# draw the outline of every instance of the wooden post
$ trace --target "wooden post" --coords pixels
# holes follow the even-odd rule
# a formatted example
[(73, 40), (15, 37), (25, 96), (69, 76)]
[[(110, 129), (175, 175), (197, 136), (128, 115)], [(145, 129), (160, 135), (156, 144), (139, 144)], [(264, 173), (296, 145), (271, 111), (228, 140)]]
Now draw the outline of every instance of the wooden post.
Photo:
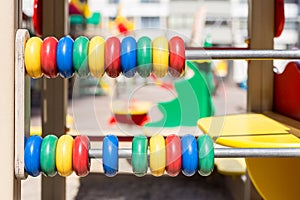
[[(248, 81), (247, 104), (247, 111), (261, 113), (265, 111), (271, 111), (273, 108), (273, 81), (274, 77), (273, 72), (273, 61), (250, 61), (248, 65)], [(273, 49), (274, 47), (273, 38), (274, 40), (274, 0), (249, 0), (248, 32), (250, 39), (250, 49)], [(260, 198), (249, 177), (248, 176), (246, 188), (251, 191), (247, 191), (250, 195), (250, 199), (260, 199)]]
[(1, 90), (0, 107), (1, 112), (0, 119), (0, 125), (1, 129), (0, 134), (1, 138), (0, 142), (1, 152), (1, 177), (0, 181), (1, 189), (1, 199), (20, 199), (21, 189), (20, 181), (15, 178), (14, 171), (14, 98), (14, 47), (15, 33), (21, 22), (20, 17), (21, 16), (20, 1), (15, 0), (6, 2), (1, 4), (0, 23), (1, 31), (0, 44), (2, 44), (2, 48), (0, 48), (0, 92)]
[[(63, 79), (59, 77), (55, 79), (48, 79), (44, 77), (42, 81), (42, 126), (43, 136), (46, 136), (48, 134), (55, 134), (58, 136), (65, 134), (66, 119), (67, 97), (67, 80)], [(66, 29), (67, 21), (68, 17), (67, 6), (68, 1), (60, 0), (52, 0), (50, 1), (43, 1), (43, 37), (50, 36), (54, 36), (59, 39), (67, 33)], [(62, 200), (66, 198), (66, 182), (65, 178), (58, 176), (53, 177), (55, 178), (49, 178), (42, 176), (42, 199), (45, 200), (60, 199)]]
[[(271, 111), (273, 108), (273, 61), (250, 61), (248, 67), (248, 87), (247, 106), (247, 110), (251, 112), (256, 112)], [(274, 0), (249, 0), (249, 7), (248, 28), (250, 40), (250, 49), (273, 49), (274, 47), (273, 43), (274, 33)]]

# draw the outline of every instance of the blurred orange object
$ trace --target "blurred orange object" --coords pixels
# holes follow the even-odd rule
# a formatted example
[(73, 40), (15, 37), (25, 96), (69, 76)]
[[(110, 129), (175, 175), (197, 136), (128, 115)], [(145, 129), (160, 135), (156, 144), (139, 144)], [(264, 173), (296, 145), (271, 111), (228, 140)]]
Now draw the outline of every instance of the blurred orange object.
[(109, 121), (109, 124), (119, 123), (142, 126), (144, 124), (149, 121), (148, 112), (152, 103), (145, 101), (138, 101), (134, 100), (129, 102), (119, 100), (112, 103), (112, 111), (114, 115)]

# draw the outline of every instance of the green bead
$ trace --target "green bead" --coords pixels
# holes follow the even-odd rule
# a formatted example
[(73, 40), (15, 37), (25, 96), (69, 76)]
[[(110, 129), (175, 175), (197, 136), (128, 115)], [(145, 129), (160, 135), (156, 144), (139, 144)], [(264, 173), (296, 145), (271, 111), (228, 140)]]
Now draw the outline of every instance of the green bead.
[(213, 170), (214, 166), (214, 145), (212, 140), (210, 136), (205, 134), (198, 137), (198, 144), (199, 166), (199, 174), (203, 176), (207, 176), (210, 175)]
[(75, 71), (79, 77), (83, 77), (88, 75), (89, 74), (88, 59), (88, 48), (89, 40), (88, 38), (84, 36), (80, 36), (74, 41), (73, 50), (73, 66)]
[(147, 137), (143, 135), (139, 135), (134, 137), (132, 143), (132, 164), (133, 172), (135, 175), (140, 177), (145, 175), (147, 172), (148, 165), (147, 152), (148, 144)]
[(144, 36), (140, 38), (137, 43), (137, 72), (143, 77), (149, 77), (152, 71), (152, 42), (150, 38), (146, 36)]
[(48, 176), (52, 177), (56, 175), (57, 170), (56, 169), (56, 147), (58, 138), (54, 135), (47, 135), (43, 140), (42, 145), (41, 143), (40, 160), (40, 164), (42, 172), (47, 176)]

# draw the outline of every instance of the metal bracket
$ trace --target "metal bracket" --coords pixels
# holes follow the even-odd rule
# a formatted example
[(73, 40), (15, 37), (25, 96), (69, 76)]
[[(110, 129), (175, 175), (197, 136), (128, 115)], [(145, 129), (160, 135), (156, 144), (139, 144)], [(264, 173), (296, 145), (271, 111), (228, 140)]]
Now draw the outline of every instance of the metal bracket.
[(25, 171), (24, 160), (24, 151), (26, 136), (29, 136), (30, 130), (30, 76), (26, 75), (24, 63), (24, 57), (25, 45), (30, 36), (28, 31), (24, 29), (20, 29), (16, 31), (15, 46), (15, 105), (15, 123), (14, 121), (15, 127), (15, 161), (14, 165), (15, 167), (15, 175), (17, 179), (26, 179), (27, 175)]

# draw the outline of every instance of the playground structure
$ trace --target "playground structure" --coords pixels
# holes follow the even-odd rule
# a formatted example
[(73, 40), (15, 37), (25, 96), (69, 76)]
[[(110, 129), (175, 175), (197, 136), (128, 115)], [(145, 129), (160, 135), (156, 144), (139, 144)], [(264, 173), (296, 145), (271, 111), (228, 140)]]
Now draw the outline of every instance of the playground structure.
[[(251, 39), (250, 50), (189, 50), (184, 51), (187, 59), (237, 59), (256, 60), (249, 63), (248, 102), (248, 111), (260, 113), (273, 110), (273, 66), (271, 61), (264, 61), (274, 59), (300, 59), (299, 50), (288, 51), (262, 50), (256, 49), (273, 49), (274, 25), (274, 9), (269, 9), (275, 7), (274, 1), (250, 1), (251, 6), (249, 35)], [(22, 56), (18, 56), (23, 49), (29, 34), (25, 32), (20, 43), (16, 43), (16, 47), (9, 47), (5, 50), (1, 49), (1, 66), (10, 66), (5, 68), (1, 67), (1, 86), (6, 95), (1, 101), (1, 109), (4, 117), (0, 118), (0, 125), (7, 140), (1, 142), (1, 146), (6, 149), (3, 159), (3, 169), (4, 173), (2, 180), (5, 184), (3, 199), (15, 199), (20, 198), (20, 178), (14, 176), (21, 172), (15, 169), (23, 169), (14, 159), (18, 157), (22, 158), (24, 154), (20, 154), (17, 148), (24, 149), (24, 137), (21, 133), (26, 133), (28, 114), (26, 107), (27, 100), (26, 85), (25, 69), (22, 65)], [(61, 135), (65, 134), (65, 79), (57, 78), (52, 80), (44, 78), (44, 97), (43, 114), (43, 133), (55, 132)], [(297, 163), (299, 159), (299, 148), (261, 149), (229, 149), (229, 153), (219, 149), (215, 149), (215, 156), (270, 157), (268, 161), (273, 157), (274, 167), (279, 163), (297, 168)], [(0, 40), (4, 45), (8, 40), (12, 45), (15, 40), (15, 32), (19, 26), (16, 22), (15, 17), (19, 11), (10, 8), (18, 8), (18, 4), (15, 0), (4, 5), (4, 11), (1, 15), (6, 16), (7, 21), (0, 24), (5, 30)], [(64, 199), (64, 179), (56, 175), (53, 179), (43, 178), (43, 199)], [(291, 187), (283, 189), (286, 197), (287, 193), (292, 199), (297, 194), (293, 192), (296, 185), (294, 181), (300, 177), (296, 174), (279, 173), (278, 181)], [(293, 127), (284, 130), (297, 135), (298, 122), (273, 113), (269, 115)], [(161, 135), (150, 139), (150, 163), (152, 153), (165, 148), (159, 144), (164, 143), (164, 139)], [(267, 198), (275, 197), (282, 199), (279, 195), (280, 188), (271, 188), (275, 185), (271, 182), (263, 184), (270, 187), (260, 194)], [(45, 27), (43, 34), (55, 35), (59, 38), (63, 36), (62, 26), (54, 23), (55, 17), (51, 19), (44, 16), (43, 20), (48, 20), (59, 27), (53, 28), (52, 32)], [(155, 163), (159, 166), (153, 167), (153, 174), (162, 175), (162, 166), (165, 159), (165, 154), (160, 154)], [(130, 78), (132, 74), (131, 69), (136, 67), (130, 62), (126, 62), (123, 73)], [(164, 76), (169, 69), (164, 67), (153, 70), (159, 76)], [(211, 149), (210, 137), (204, 136), (198, 138), (198, 148), (202, 138), (209, 138), (205, 149)], [(47, 2), (47, 10), (54, 13), (54, 2)], [(99, 155), (98, 151), (93, 153), (87, 152), (92, 157), (105, 157), (106, 153)], [(195, 139), (189, 139), (193, 142), (186, 142), (193, 145), (193, 155), (200, 150), (195, 150)], [(63, 20), (64, 13), (63, 9), (55, 9), (58, 14)], [(116, 148), (116, 137), (110, 135), (110, 140)], [(108, 174), (112, 176), (116, 173), (115, 169), (108, 168)], [(60, 138), (66, 138), (67, 143), (74, 139), (70, 136), (61, 136)], [(165, 48), (166, 40), (161, 39), (158, 44)], [(276, 140), (273, 145), (280, 148), (281, 141)], [(263, 181), (252, 177), (259, 189), (259, 183)], [(190, 168), (184, 173), (192, 175), (195, 166), (190, 172)], [(199, 168), (202, 174), (209, 174), (210, 167), (206, 172), (202, 172), (203, 168)], [(160, 64), (164, 66), (170, 66), (162, 59)], [(298, 157), (284, 160), (276, 157)], [(79, 74), (86, 75), (86, 71), (77, 70)], [(116, 76), (115, 70), (109, 72), (112, 76)], [(123, 154), (124, 158), (129, 155), (128, 151)], [(63, 8), (64, 4), (54, 1)], [(298, 137), (293, 144), (299, 144)], [(190, 160), (195, 165), (196, 158)], [(253, 159), (253, 167), (258, 162)], [(264, 178), (261, 172), (257, 177)], [(17, 73), (13, 72), (15, 63)], [(69, 172), (61, 172), (66, 176)], [(102, 150), (110, 149), (104, 146)], [(67, 72), (64, 76), (71, 76)], [(182, 160), (186, 159), (183, 153)], [(258, 166), (269, 167), (262, 164)], [(182, 144), (187, 139), (182, 139)], [(115, 162), (116, 158), (109, 161)], [(165, 56), (165, 52), (159, 53)], [(175, 170), (171, 173), (179, 173)], [(37, 51), (35, 46), (32, 50)], [(113, 44), (118, 43), (113, 40)], [(116, 69), (119, 74), (120, 69)], [(37, 77), (42, 75), (38, 73)], [(210, 158), (209, 163), (212, 163)]]

